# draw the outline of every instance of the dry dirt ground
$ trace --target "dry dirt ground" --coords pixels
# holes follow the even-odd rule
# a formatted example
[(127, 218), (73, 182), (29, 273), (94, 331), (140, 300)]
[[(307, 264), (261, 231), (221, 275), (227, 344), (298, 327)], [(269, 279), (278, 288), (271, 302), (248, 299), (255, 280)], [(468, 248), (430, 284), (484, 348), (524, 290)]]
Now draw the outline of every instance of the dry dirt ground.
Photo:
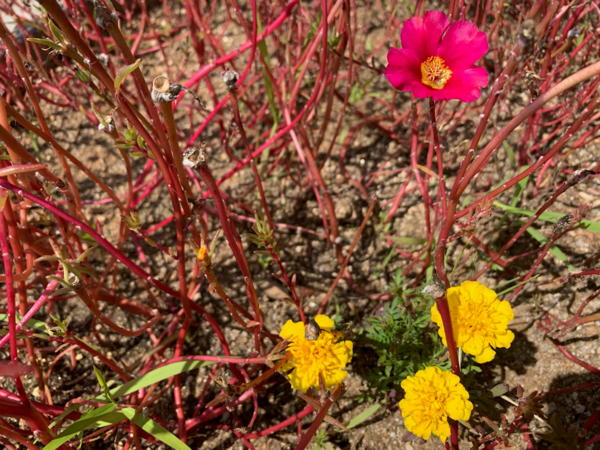
[[(515, 319), (511, 325), (517, 336), (511, 348), (499, 351), (496, 359), (485, 367), (483, 379), (489, 387), (506, 382), (514, 395), (518, 384), (528, 393), (559, 389), (596, 381), (595, 376), (567, 360), (534, 324), (540, 315), (537, 305), (542, 305), (560, 318), (569, 318), (584, 298), (600, 286), (595, 276), (578, 282), (552, 283), (557, 277), (567, 275), (569, 268), (549, 254), (537, 272), (541, 275), (524, 290), (514, 302)], [(276, 235), (288, 273), (296, 273), (305, 295), (306, 313), (313, 315), (339, 268), (332, 248), (315, 235), (278, 230)], [(120, 194), (124, 192), (125, 171), (117, 150), (79, 114), (48, 107), (54, 136)], [(346, 433), (326, 427), (326, 449), (436, 449), (444, 447), (435, 438), (427, 443), (408, 440), (396, 399), (381, 400), (384, 405), (367, 421)], [(410, 149), (399, 146), (374, 129), (366, 129), (352, 142), (345, 159), (346, 168), (354, 177), (372, 171), (388, 159), (387, 171), (408, 166)], [(390, 250), (378, 236), (375, 216), (364, 231), (349, 267), (360, 286), (373, 292), (384, 292), (391, 276), (408, 262), (395, 257), (377, 279), (373, 274)], [(274, 177), (265, 182), (275, 220), (323, 232), (318, 206), (310, 191), (301, 192), (291, 183)], [(337, 144), (323, 172), (335, 200), (345, 253), (369, 205), (355, 189), (340, 183), (340, 171), (337, 161), (339, 149)], [(288, 318), (296, 319), (292, 306), (280, 299), (288, 294), (253, 254), (250, 265), (260, 290), (267, 328), (277, 331)], [(567, 427), (580, 428), (600, 401), (600, 390), (596, 388), (547, 398), (545, 413), (557, 411)], [(260, 397), (260, 414), (255, 429), (263, 429), (304, 408), (304, 402), (295, 397), (284, 378)], [(59, 363), (50, 382), (54, 391), (63, 391), (66, 399), (93, 393), (96, 387), (90, 358), (84, 357), (74, 372), (66, 362)], [(342, 279), (327, 313), (339, 312), (356, 330), (365, 326), (365, 318), (371, 316), (377, 304), (354, 293)], [(595, 267), (599, 251), (599, 235), (579, 228), (557, 243), (575, 268)], [(424, 207), (417, 191), (408, 195), (393, 219), (392, 233), (398, 236), (424, 238)], [(218, 319), (233, 347), (232, 354), (246, 354), (251, 345), (248, 336), (233, 323), (218, 299), (203, 288), (195, 299)], [(600, 321), (576, 329), (563, 340), (567, 349), (582, 360), (596, 366), (600, 349), (597, 345)], [(573, 212), (582, 202), (593, 206), (588, 219), (600, 222), (597, 181), (593, 180), (570, 189), (551, 209), (558, 212)], [(347, 378), (348, 392), (333, 409), (331, 414), (344, 424), (370, 405), (358, 404), (355, 397), (367, 384), (354, 370), (355, 360)], [(233, 258), (222, 246), (213, 262), (217, 275), (232, 297), (245, 296)], [(207, 449), (245, 448), (228, 432), (205, 428), (191, 436), (192, 448)], [(187, 354), (221, 354), (218, 342), (204, 322), (198, 319), (185, 350)], [(157, 190), (137, 208), (145, 229), (170, 215), (163, 191)], [(149, 348), (141, 339), (123, 341), (100, 332), (115, 359), (130, 363)], [(217, 178), (233, 166), (219, 146), (216, 124), (202, 136), (209, 146), (209, 163)], [(395, 196), (406, 177), (403, 173), (377, 177), (371, 188), (381, 203)], [(298, 440), (295, 426), (252, 443), (259, 449), (293, 449)], [(106, 236), (114, 241), (119, 215), (110, 205), (89, 205), (85, 211), (103, 224)], [(503, 148), (475, 184), (499, 183), (503, 174), (513, 170)], [(84, 332), (92, 317), (75, 301), (58, 306), (58, 314), (72, 316), (71, 330)], [(208, 372), (204, 368), (184, 376), (184, 396), (192, 411)], [(586, 167), (600, 157), (600, 148), (593, 146), (575, 152), (564, 164), (570, 168)], [(233, 198), (242, 194), (253, 181), (249, 171), (242, 172), (221, 186)], [(173, 265), (147, 247), (157, 278), (172, 280)], [(94, 201), (104, 197), (82, 173), (74, 172), (83, 200)], [(517, 216), (510, 216), (500, 232), (494, 232), (488, 245), (502, 245), (516, 230)], [(383, 38), (384, 30), (363, 23), (358, 33), (365, 33), (375, 48)], [(446, 148), (453, 149), (474, 130), (467, 124), (448, 137)], [(235, 49), (244, 38), (240, 30), (226, 34), (222, 44), (228, 52)], [(146, 56), (143, 67), (148, 81), (159, 72), (156, 54)], [(540, 245), (527, 234), (511, 250), (511, 254), (518, 254)], [(526, 188), (520, 207), (535, 210), (544, 194), (532, 198), (532, 188)], [(170, 395), (153, 408), (166, 419), (174, 419)], [(132, 278), (123, 272), (119, 273), (125, 290), (134, 299), (139, 293)], [(497, 209), (476, 232), (491, 231), (503, 213)], [(380, 104), (364, 99), (359, 108), (377, 115)], [(168, 243), (174, 229), (166, 227), (152, 238)], [(455, 284), (467, 279), (472, 267), (463, 267), (454, 274)], [(526, 259), (512, 266), (519, 273), (525, 273), (534, 259)], [(449, 250), (452, 263), (467, 243), (465, 239)], [(390, 90), (384, 79), (378, 77), (370, 87), (374, 90)], [(41, 147), (43, 161), (59, 168), (47, 148)], [(376, 64), (383, 68), (388, 44), (376, 55)], [(96, 448), (118, 448), (119, 435), (114, 442), (99, 442)], [(516, 449), (525, 448), (522, 438), (517, 436), (510, 439)], [(587, 313), (600, 311), (600, 299), (587, 306)], [(511, 146), (519, 142), (522, 130), (518, 130), (508, 139)], [(497, 272), (481, 280), (493, 286), (498, 281)], [(517, 91), (511, 98), (517, 109), (524, 101)], [(222, 11), (213, 18), (215, 29), (223, 23)], [(402, 244), (402, 251), (417, 252), (421, 247)], [(182, 116), (182, 134), (189, 137), (188, 122)], [(239, 222), (239, 235), (251, 228), (247, 222)], [(534, 227), (547, 234), (551, 227), (540, 222)], [(242, 419), (250, 412), (249, 406), (237, 408)], [(509, 403), (499, 400), (498, 413), (506, 411)], [(497, 200), (507, 204), (513, 196), (511, 192)], [(153, 11), (152, 18), (161, 27), (160, 13)], [(209, 75), (218, 86), (219, 69)], [(184, 69), (190, 74), (198, 63), (192, 62)], [(172, 59), (178, 55), (173, 48), (165, 49)], [(357, 121), (349, 114), (346, 129)], [(144, 163), (136, 161), (134, 171), (141, 171)], [(535, 419), (533, 429), (543, 429), (543, 424)], [(371, 73), (358, 73), (363, 82)], [(405, 5), (396, 13), (408, 15)], [(210, 225), (215, 231), (219, 223), (213, 219)], [(477, 251), (469, 262), (477, 264)], [(399, 96), (399, 102), (406, 102), (409, 96)], [(456, 165), (449, 168), (450, 182)], [(29, 146), (28, 136), (22, 135), (23, 142)], [(307, 417), (303, 424), (309, 424), (314, 416)], [(241, 56), (238, 68), (246, 64)], [(253, 249), (247, 244), (247, 255)]]

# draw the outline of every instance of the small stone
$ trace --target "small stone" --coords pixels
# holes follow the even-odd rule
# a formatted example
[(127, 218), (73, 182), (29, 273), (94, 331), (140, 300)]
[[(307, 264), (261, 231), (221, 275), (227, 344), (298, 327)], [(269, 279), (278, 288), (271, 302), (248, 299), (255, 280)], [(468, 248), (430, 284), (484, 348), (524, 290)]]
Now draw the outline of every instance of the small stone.
[(586, 409), (586, 407), (585, 406), (581, 404), (576, 404), (574, 408), (576, 412), (580, 414), (584, 412)]

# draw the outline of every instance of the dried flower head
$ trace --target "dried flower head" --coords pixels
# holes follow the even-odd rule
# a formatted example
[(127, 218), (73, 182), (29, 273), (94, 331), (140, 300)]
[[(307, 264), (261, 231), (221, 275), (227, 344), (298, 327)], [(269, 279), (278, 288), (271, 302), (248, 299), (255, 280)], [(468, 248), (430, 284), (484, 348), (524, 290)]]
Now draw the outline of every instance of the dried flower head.
[(319, 388), (319, 374), (324, 379), (324, 388), (327, 389), (340, 383), (345, 379), (347, 372), (343, 369), (350, 362), (353, 351), (353, 343), (348, 340), (341, 340), (331, 330), (335, 322), (325, 315), (317, 315), (314, 319), (321, 331), (316, 340), (308, 340), (306, 336), (306, 328), (304, 323), (288, 320), (283, 326), (279, 334), (283, 338), (289, 341), (287, 350), (291, 355), (290, 359), (283, 366), (284, 371), (293, 370), (289, 375), (289, 379), (293, 388), (305, 392), (312, 386)]
[(450, 434), (450, 427), (448, 421), (448, 417), (454, 420), (469, 420), (473, 405), (469, 400), (469, 394), (460, 382), (460, 378), (449, 371), (443, 371), (436, 367), (429, 367), (416, 373), (414, 377), (409, 376), (400, 384), (405, 392), (404, 399), (399, 402), (399, 406), (403, 415), (406, 428), (415, 435), (426, 440), (433, 434), (439, 436), (443, 443)]
[(421, 98), (431, 97), (435, 100), (447, 100), (456, 99), (466, 102), (475, 101), (480, 95), (480, 88), (487, 86), (489, 80), (486, 69), (473, 65), (488, 51), (487, 34), (478, 30), (474, 24), (466, 21), (458, 21), (451, 24), (445, 14), (439, 11), (429, 11), (422, 17), (414, 17), (405, 22), (401, 35), (402, 49), (391, 48), (387, 55), (388, 63), (385, 73), (387, 78), (396, 89), (413, 92), (416, 97)]
[(184, 151), (183, 156), (183, 165), (187, 167), (195, 168), (206, 161), (205, 153), (203, 148), (193, 147), (189, 147)]
[(221, 76), (223, 81), (226, 85), (228, 90), (233, 90), (237, 89), (237, 82), (239, 79), (239, 74), (236, 72), (227, 68), (226, 70), (221, 73)]
[[(494, 291), (475, 281), (465, 281), (458, 287), (448, 288), (447, 295), (454, 336), (457, 347), (461, 347), (464, 352), (475, 356), (476, 362), (483, 363), (491, 361), (497, 353), (492, 349), (500, 347), (509, 348), (514, 338), (514, 333), (507, 329), (509, 323), (514, 317), (513, 311), (508, 301), (500, 301)], [(441, 316), (435, 304), (431, 309), (431, 318), (439, 327), (439, 334), (446, 346), (447, 344), (446, 337)]]
[(104, 123), (100, 122), (98, 126), (98, 130), (101, 131), (107, 130), (110, 133), (115, 130), (115, 124), (114, 119), (112, 116), (108, 115), (103, 118), (104, 122)]
[(183, 89), (182, 85), (175, 83), (170, 83), (167, 77), (163, 76), (157, 76), (153, 81), (153, 85), (151, 95), (152, 99), (154, 103), (167, 102), (171, 102), (175, 100), (179, 94)]

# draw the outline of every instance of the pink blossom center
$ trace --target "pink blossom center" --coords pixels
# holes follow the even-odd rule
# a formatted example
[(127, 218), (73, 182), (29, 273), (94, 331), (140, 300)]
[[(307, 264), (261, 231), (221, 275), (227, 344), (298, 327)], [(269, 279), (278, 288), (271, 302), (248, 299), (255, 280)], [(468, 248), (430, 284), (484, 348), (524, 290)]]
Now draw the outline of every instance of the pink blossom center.
[(445, 61), (441, 58), (437, 56), (431, 56), (424, 61), (421, 65), (422, 82), (434, 89), (442, 89), (451, 77), (452, 72), (446, 65)]

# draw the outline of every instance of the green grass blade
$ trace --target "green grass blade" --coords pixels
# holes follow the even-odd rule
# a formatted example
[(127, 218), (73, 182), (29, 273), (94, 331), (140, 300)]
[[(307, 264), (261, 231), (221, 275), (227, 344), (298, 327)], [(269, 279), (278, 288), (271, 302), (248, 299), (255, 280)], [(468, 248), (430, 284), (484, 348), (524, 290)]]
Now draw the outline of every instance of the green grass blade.
[[(187, 371), (199, 368), (207, 365), (214, 364), (214, 362), (204, 361), (179, 361), (159, 368), (151, 371), (139, 377), (110, 390), (113, 400), (138, 390)], [(103, 402), (109, 401), (106, 395), (102, 394), (94, 399), (94, 401)]]
[[(571, 270), (575, 270), (575, 267), (570, 264), (566, 255), (556, 246), (552, 245), (548, 251), (555, 256), (555, 257), (561, 261)], [(548, 240), (543, 234), (536, 230), (530, 227), (527, 230), (528, 233), (542, 245), (547, 244)]]
[(117, 407), (113, 404), (109, 404), (96, 409), (91, 410), (74, 423), (68, 427), (58, 436), (45, 446), (42, 450), (52, 450), (56, 449), (71, 439), (84, 430), (92, 428), (98, 428), (117, 423), (126, 418), (122, 413), (115, 413), (111, 412)]
[[(525, 215), (523, 216), (531, 217), (535, 215), (535, 212), (509, 206), (496, 201), (495, 200), (494, 206), (498, 207), (507, 211), (511, 213)], [(540, 215), (539, 219), (547, 222), (554, 223), (560, 218), (566, 214), (555, 212), (549, 211), (545, 211)], [(600, 233), (600, 223), (588, 220), (582, 220), (578, 222), (581, 228), (598, 233)]]
[(128, 407), (122, 409), (122, 413), (132, 422), (165, 444), (176, 450), (192, 450), (187, 445), (174, 435), (163, 427), (148, 417), (144, 417), (143, 415), (138, 413), (132, 408)]
[(518, 283), (498, 293), (497, 296), (499, 297), (515, 289), (520, 286), (530, 282), (534, 280), (540, 276), (538, 273), (537, 275), (533, 276), (529, 279), (525, 281), (521, 282)]
[(374, 404), (350, 420), (347, 426), (348, 429), (354, 428), (370, 418), (374, 414), (378, 411), (381, 406), (380, 404)]

